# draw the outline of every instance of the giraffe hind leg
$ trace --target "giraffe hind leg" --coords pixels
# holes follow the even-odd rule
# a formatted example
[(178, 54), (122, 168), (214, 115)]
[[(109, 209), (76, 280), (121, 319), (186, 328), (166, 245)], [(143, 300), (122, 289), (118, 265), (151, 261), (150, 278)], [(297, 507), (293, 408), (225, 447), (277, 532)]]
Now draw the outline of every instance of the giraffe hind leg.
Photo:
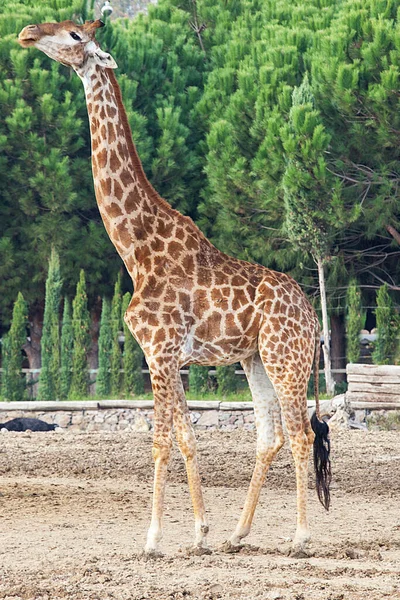
[(265, 371), (258, 352), (241, 363), (246, 374), (252, 394), (257, 432), (257, 445), (256, 462), (246, 499), (239, 521), (231, 538), (224, 544), (222, 549), (228, 552), (232, 552), (239, 548), (240, 541), (249, 534), (252, 522), (262, 486), (270, 464), (284, 443), (280, 409), (279, 403), (274, 390)]
[(307, 409), (307, 399), (306, 395), (307, 385), (307, 378), (303, 371), (294, 368), (294, 365), (285, 364), (285, 368), (264, 366), (271, 380), (278, 395), (286, 427), (289, 437), (291, 450), (295, 465), (297, 493), (297, 526), (293, 544), (293, 552), (301, 556), (310, 537), (307, 515), (308, 475), (309, 453), (315, 437), (310, 424)]

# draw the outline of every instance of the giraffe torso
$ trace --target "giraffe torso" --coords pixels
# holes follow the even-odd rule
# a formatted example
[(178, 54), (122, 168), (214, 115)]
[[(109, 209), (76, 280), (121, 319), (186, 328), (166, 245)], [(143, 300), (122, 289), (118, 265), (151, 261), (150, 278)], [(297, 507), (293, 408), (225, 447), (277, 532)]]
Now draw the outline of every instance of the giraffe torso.
[[(92, 162), (96, 196), (102, 218), (110, 238), (124, 262), (133, 281), (134, 293), (127, 315), (127, 323), (147, 356), (156, 357), (174, 354), (180, 364), (228, 364), (242, 360), (256, 351), (262, 323), (268, 339), (266, 353), (273, 359), (283, 360), (285, 353), (302, 353), (302, 338), (313, 339), (316, 315), (298, 286), (290, 277), (225, 255), (212, 245), (190, 219), (177, 212), (156, 194), (144, 174), (131, 139), (116, 81), (108, 71), (96, 70), (84, 78), (92, 138)], [(299, 338), (297, 344), (293, 344), (294, 336)], [(290, 338), (292, 347), (286, 346)]]

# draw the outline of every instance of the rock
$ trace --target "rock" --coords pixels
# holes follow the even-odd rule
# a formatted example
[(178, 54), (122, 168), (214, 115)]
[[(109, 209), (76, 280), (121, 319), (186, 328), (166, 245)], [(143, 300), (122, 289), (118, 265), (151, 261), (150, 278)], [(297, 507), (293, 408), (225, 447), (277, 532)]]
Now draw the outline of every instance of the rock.
[(202, 413), (198, 421), (197, 422), (197, 426), (200, 427), (218, 427), (218, 411), (216, 410), (212, 410), (210, 411), (206, 411)]
[(131, 430), (137, 432), (147, 432), (151, 429), (149, 424), (143, 415), (139, 413), (140, 414), (137, 414), (135, 419), (132, 425), (131, 426)]
[(58, 412), (60, 413), (56, 413), (54, 419), (54, 423), (58, 424), (61, 428), (65, 428), (70, 424), (71, 420), (71, 414), (68, 412)]
[(77, 412), (78, 413), (73, 413), (71, 421), (72, 426), (73, 425), (77, 425), (82, 423), (83, 421), (83, 413)]
[(254, 423), (255, 419), (255, 418), (254, 414), (244, 415), (244, 422), (247, 423)]
[(114, 414), (109, 415), (105, 417), (105, 422), (109, 423), (110, 425), (113, 424), (117, 424), (118, 422), (118, 415), (114, 413)]
[(339, 407), (331, 419), (329, 419), (328, 423), (330, 430), (334, 431), (335, 430), (345, 429), (349, 429), (349, 415), (344, 409)]

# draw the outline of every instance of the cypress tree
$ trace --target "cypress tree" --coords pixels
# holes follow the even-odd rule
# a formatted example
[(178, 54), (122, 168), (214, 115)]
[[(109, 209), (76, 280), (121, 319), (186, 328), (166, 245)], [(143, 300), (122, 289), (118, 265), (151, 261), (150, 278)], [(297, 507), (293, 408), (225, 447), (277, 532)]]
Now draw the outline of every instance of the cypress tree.
[(88, 374), (87, 355), (90, 343), (90, 315), (87, 306), (87, 299), (85, 277), (84, 271), (80, 270), (80, 278), (76, 290), (76, 295), (73, 301), (73, 316), (72, 320), (73, 334), (72, 373), (72, 378), (70, 392), (71, 399), (79, 399), (88, 396)]
[(10, 398), (11, 394), (9, 371), (10, 353), (10, 340), (9, 335), (4, 335), (2, 339), (1, 353), (2, 355), (2, 372), (1, 391), (1, 395), (3, 400), (7, 400)]
[(121, 319), (122, 301), (121, 282), (121, 274), (119, 274), (114, 289), (114, 294), (112, 299), (111, 312), (111, 327), (112, 337), (111, 360), (111, 393), (113, 397), (117, 397), (121, 390), (121, 348), (119, 340), (119, 337), (122, 326)]
[(398, 317), (396, 315), (393, 302), (388, 291), (388, 286), (386, 283), (378, 289), (376, 301), (377, 305), (375, 312), (378, 335), (372, 356), (373, 362), (376, 364), (381, 365), (394, 363), (397, 343), (397, 338), (399, 327)]
[(231, 365), (227, 366), (216, 366), (216, 376), (218, 387), (218, 393), (224, 395), (234, 393), (237, 391), (237, 386), (238, 380), (235, 374), (235, 365)]
[(360, 289), (355, 279), (352, 279), (347, 290), (347, 303), (346, 335), (347, 343), (347, 358), (349, 363), (357, 363), (360, 357), (360, 331), (364, 325), (365, 321), (365, 313), (362, 309), (362, 299)]
[(23, 357), (22, 350), (27, 338), (26, 332), (27, 320), (27, 306), (23, 296), (19, 291), (14, 307), (10, 330), (5, 342), (6, 366), (6, 371), (3, 377), (3, 395), (5, 400), (12, 401), (18, 401), (23, 400), (25, 388), (25, 376), (22, 372)]
[[(144, 377), (142, 372), (143, 358), (143, 353), (138, 343), (132, 335), (124, 321), (123, 320), (124, 342), (123, 360), (124, 380), (124, 385), (123, 385), (125, 396), (128, 397), (132, 395), (139, 395), (144, 393)], [(122, 317), (123, 317), (131, 300), (131, 295), (128, 291), (123, 297), (122, 304)]]
[(189, 369), (189, 392), (196, 394), (203, 394), (207, 393), (208, 389), (208, 377), (209, 367), (205, 366), (197, 365), (191, 365)]
[(62, 325), (61, 336), (61, 360), (60, 383), (60, 399), (68, 399), (71, 384), (72, 376), (72, 364), (73, 342), (73, 332), (71, 312), (71, 305), (69, 299), (65, 297), (64, 301), (64, 305)]
[(42, 365), (39, 378), (38, 395), (38, 400), (54, 400), (59, 397), (60, 387), (60, 343), (59, 320), (59, 310), (62, 282), (61, 278), (59, 256), (53, 247), (49, 262), (48, 274), (46, 282), (45, 305), (43, 326), (41, 342), (41, 349)]
[(99, 335), (98, 348), (98, 371), (96, 381), (96, 394), (101, 397), (109, 396), (111, 389), (111, 380), (110, 363), (112, 344), (112, 333), (110, 319), (111, 316), (110, 303), (107, 298), (103, 298)]

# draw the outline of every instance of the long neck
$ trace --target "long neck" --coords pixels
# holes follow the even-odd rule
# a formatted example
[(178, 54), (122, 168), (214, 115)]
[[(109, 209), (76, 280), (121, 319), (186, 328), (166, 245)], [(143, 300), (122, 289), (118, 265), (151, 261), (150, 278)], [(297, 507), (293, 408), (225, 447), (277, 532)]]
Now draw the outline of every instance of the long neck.
[(112, 70), (95, 67), (83, 76), (90, 126), (92, 145), (92, 165), (96, 198), (102, 218), (110, 238), (124, 261), (131, 275), (135, 276), (138, 249), (153, 238), (155, 225), (160, 218), (169, 221), (177, 214), (165, 201), (161, 199), (146, 177), (134, 145), (126, 113), (122, 101), (120, 89)]

